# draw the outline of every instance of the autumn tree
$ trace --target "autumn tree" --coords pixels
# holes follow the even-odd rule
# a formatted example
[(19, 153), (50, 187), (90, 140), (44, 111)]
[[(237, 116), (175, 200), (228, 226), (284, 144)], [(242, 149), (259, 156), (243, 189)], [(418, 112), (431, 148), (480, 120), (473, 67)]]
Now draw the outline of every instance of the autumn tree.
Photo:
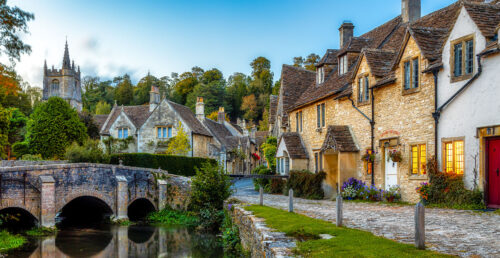
[(254, 94), (251, 94), (251, 95), (244, 97), (242, 102), (241, 109), (244, 113), (244, 118), (251, 121), (256, 121), (254, 120), (258, 117), (257, 108), (257, 102)]
[(191, 149), (189, 138), (187, 133), (185, 132), (181, 122), (179, 122), (179, 124), (177, 128), (177, 135), (173, 137), (169, 140), (167, 148), (165, 154), (169, 155), (186, 156), (189, 152)]
[(320, 56), (313, 53), (309, 54), (311, 55), (308, 55), (304, 62), (304, 68), (310, 71), (316, 71), (316, 65), (319, 61), (320, 60)]
[(175, 84), (174, 89), (174, 93), (173, 100), (178, 103), (183, 105), (185, 104), (187, 100), (187, 96), (194, 90), (195, 86), (199, 83), (195, 73), (189, 72), (185, 72), (179, 76), (179, 81)]
[(304, 62), (304, 58), (300, 56), (298, 57), (294, 57), (293, 60), (293, 66), (298, 67), (303, 67)]

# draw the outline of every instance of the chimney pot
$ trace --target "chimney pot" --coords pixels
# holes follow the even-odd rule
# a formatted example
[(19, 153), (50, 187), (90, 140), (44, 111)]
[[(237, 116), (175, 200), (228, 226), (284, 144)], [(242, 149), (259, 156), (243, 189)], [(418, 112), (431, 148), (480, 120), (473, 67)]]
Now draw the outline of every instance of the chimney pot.
[(219, 107), (218, 116), (218, 123), (219, 123), (223, 124), (225, 121), (225, 114), (224, 107)]
[(404, 23), (408, 22), (412, 22), (419, 19), (421, 16), (421, 0), (402, 0), (402, 7), (401, 5), (402, 11), (401, 15)]
[(354, 27), (355, 27), (352, 22), (348, 21), (344, 21), (340, 28), (339, 27), (340, 37), (340, 49), (341, 49), (346, 45), (347, 45), (352, 38), (353, 37)]
[(196, 117), (201, 121), (205, 116), (204, 109), (204, 105), (203, 98), (201, 97), (197, 97), (196, 108), (195, 106), (196, 112)]

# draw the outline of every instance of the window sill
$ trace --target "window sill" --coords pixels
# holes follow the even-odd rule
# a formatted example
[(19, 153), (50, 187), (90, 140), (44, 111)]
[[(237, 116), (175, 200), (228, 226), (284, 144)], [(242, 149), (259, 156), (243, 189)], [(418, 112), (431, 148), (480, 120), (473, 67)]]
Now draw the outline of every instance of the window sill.
[(419, 92), (420, 92), (420, 87), (416, 87), (418, 88), (405, 89), (404, 88), (402, 93), (403, 97), (404, 95), (408, 95), (413, 94)]
[(452, 75), (451, 78), (451, 83), (454, 83), (470, 79), (473, 77), (473, 73), (469, 74), (456, 77)]
[(358, 101), (357, 105), (358, 107), (361, 106), (365, 106), (370, 104), (371, 102), (370, 101), (366, 101), (360, 102)]
[(409, 180), (421, 181), (425, 181), (428, 180), (428, 176), (426, 175), (410, 175), (409, 178)]

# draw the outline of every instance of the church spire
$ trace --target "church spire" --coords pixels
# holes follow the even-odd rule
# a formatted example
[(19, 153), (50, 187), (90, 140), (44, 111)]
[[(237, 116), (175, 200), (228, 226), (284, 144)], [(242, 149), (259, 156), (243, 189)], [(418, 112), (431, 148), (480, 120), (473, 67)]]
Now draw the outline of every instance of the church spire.
[(63, 67), (61, 68), (66, 69), (71, 69), (70, 57), (69, 56), (68, 43), (66, 38), (65, 50), (64, 52), (63, 63)]

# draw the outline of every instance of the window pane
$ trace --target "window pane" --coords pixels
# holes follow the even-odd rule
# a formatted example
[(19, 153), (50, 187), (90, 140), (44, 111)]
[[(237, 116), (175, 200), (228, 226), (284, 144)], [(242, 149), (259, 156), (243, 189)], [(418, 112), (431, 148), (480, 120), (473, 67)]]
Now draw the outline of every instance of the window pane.
[(404, 65), (404, 89), (409, 89), (410, 87), (410, 62), (405, 62)]
[(303, 124), (302, 120), (303, 122), (302, 117), (302, 112), (300, 112), (299, 114), (300, 120), (299, 118), (300, 122), (300, 131), (302, 132), (303, 125), (302, 122)]
[(474, 54), (474, 47), (473, 40), (468, 40), (470, 41), (466, 41), (466, 51), (465, 70), (466, 74), (472, 74), (473, 72)]
[(418, 174), (418, 146), (412, 146), (411, 158), (412, 166), (412, 174)]
[(413, 60), (413, 69), (412, 86), (413, 88), (417, 88), (419, 84), (419, 62), (418, 58)]
[(420, 145), (420, 174), (426, 174), (426, 145), (424, 144), (422, 145)]
[(342, 58), (344, 58), (344, 73), (346, 73), (348, 69), (348, 62), (347, 55), (346, 55)]
[(118, 137), (119, 139), (123, 138), (122, 135), (123, 131), (122, 133), (122, 129), (118, 129)]
[(321, 124), (320, 117), (321, 119), (320, 114), (320, 105), (317, 105), (317, 128), (320, 128), (321, 126)]
[(363, 101), (363, 89), (362, 78), (359, 78), (358, 83), (358, 101), (361, 102)]
[(459, 174), (463, 174), (464, 170), (464, 142), (462, 141), (456, 141), (455, 143), (454, 141), (455, 148), (454, 153), (455, 151), (455, 173)]
[(322, 108), (321, 112), (322, 118), (322, 126), (325, 127), (325, 104), (321, 104), (321, 108)]
[(162, 134), (162, 138), (166, 138), (167, 136), (167, 128), (165, 127), (162, 128), (163, 133)]
[(446, 143), (445, 146), (445, 162), (446, 172), (451, 173), (449, 172), (453, 172), (453, 143)]
[(299, 114), (297, 111), (296, 116), (296, 132), (299, 132)]
[(124, 138), (127, 138), (128, 136), (128, 129), (124, 129)]
[(315, 172), (318, 172), (318, 153), (315, 153)]
[(454, 56), (455, 60), (454, 65), (454, 76), (461, 76), (462, 74), (462, 43), (461, 43), (454, 45)]
[(159, 126), (157, 129), (157, 136), (158, 138), (162, 138), (161, 132), (161, 128)]
[(172, 136), (172, 127), (169, 127), (168, 130), (168, 138), (171, 138)]
[(320, 171), (323, 171), (323, 156), (320, 152), (318, 155), (319, 155), (319, 165)]
[(367, 101), (369, 100), (369, 80), (368, 76), (365, 76), (365, 79), (364, 84), (365, 82), (364, 89), (364, 100)]

